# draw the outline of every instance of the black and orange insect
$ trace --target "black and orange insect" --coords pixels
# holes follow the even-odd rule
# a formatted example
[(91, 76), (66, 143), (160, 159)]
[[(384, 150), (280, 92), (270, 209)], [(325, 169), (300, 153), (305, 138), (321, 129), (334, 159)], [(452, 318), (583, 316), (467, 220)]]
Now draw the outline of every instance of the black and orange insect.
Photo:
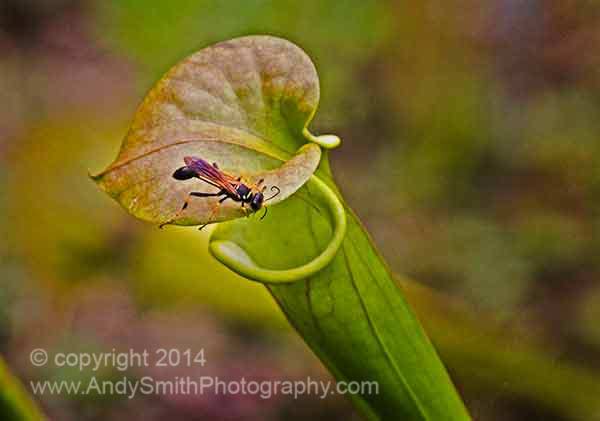
[[(228, 199), (241, 203), (241, 207), (252, 213), (264, 208), (265, 212), (260, 219), (262, 220), (266, 215), (267, 209), (264, 203), (272, 199), (280, 193), (280, 189), (276, 186), (272, 186), (271, 189), (274, 193), (271, 197), (265, 198), (264, 193), (267, 187), (263, 185), (264, 179), (259, 180), (256, 184), (251, 184), (242, 182), (242, 177), (236, 177), (221, 171), (216, 163), (211, 164), (201, 158), (190, 156), (184, 157), (185, 166), (178, 168), (171, 176), (177, 180), (188, 180), (193, 178), (197, 178), (206, 183), (219, 189), (219, 191), (213, 193), (201, 192), (190, 192), (183, 203), (182, 207), (176, 215), (168, 221), (160, 225), (161, 228), (177, 219), (183, 211), (187, 208), (192, 197), (219, 197), (223, 196), (218, 202), (219, 205)], [(208, 223), (201, 226), (202, 230)], [(250, 209), (246, 208), (247, 203)]]

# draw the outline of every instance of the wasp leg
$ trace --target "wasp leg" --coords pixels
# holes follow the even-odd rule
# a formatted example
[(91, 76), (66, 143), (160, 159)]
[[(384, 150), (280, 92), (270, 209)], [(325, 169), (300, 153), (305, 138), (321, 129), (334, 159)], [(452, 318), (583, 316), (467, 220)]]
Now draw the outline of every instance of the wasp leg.
[(228, 196), (225, 197), (219, 200), (219, 202), (214, 205), (210, 215), (208, 219), (208, 222), (200, 226), (198, 229), (200, 231), (203, 229), (213, 221), (210, 220), (212, 220), (215, 214), (219, 207), (219, 204), (223, 202), (224, 200), (228, 198)]
[[(259, 190), (260, 192), (260, 187), (264, 182), (264, 178), (260, 178), (256, 183), (249, 185), (250, 186), (252, 190)], [(263, 186), (262, 190), (266, 189), (266, 186)]]
[(170, 224), (180, 217), (184, 210), (189, 206), (189, 202), (192, 197), (209, 197), (220, 196), (224, 192), (220, 191), (217, 193), (191, 192), (187, 196), (181, 208), (173, 217), (166, 221), (160, 224), (159, 227), (161, 229), (166, 225)]
[(220, 191), (216, 193), (211, 193), (195, 192), (191, 192), (190, 191), (189, 196), (200, 197), (211, 197), (220, 196), (224, 194), (224, 192), (222, 191)]
[(247, 218), (252, 214), (252, 210), (246, 207), (246, 203), (242, 201), (241, 204), (241, 209), (242, 209), (244, 213)]
[(267, 208), (265, 205), (264, 210), (265, 210), (263, 214), (260, 219), (262, 221), (265, 217), (267, 213)]

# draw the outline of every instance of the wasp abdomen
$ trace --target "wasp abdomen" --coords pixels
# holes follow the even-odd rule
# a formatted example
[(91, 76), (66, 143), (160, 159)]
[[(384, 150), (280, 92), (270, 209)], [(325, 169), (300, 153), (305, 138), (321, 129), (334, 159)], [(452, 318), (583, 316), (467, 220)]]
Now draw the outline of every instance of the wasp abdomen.
[(187, 180), (193, 178), (197, 176), (197, 173), (193, 170), (188, 167), (187, 165), (176, 170), (172, 175), (172, 177), (178, 180)]

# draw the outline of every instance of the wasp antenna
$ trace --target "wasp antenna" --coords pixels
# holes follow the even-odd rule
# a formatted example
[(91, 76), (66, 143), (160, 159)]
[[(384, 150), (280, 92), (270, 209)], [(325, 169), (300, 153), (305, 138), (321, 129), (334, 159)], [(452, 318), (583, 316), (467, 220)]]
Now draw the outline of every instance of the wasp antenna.
[(268, 201), (272, 199), (278, 195), (282, 191), (276, 186), (272, 186), (271, 189), (271, 191), (275, 191), (277, 192), (268, 198), (264, 200), (267, 201)]
[(265, 205), (264, 210), (265, 210), (263, 215), (261, 216), (260, 220), (262, 221), (265, 217), (267, 213), (268, 208)]

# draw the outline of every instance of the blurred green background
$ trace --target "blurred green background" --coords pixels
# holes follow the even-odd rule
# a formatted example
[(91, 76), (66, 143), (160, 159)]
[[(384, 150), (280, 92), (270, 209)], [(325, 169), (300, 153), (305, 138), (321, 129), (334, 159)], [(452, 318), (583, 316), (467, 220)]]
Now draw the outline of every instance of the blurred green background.
[[(300, 44), (315, 62), (321, 79), (321, 104), (312, 127), (314, 133), (337, 133), (344, 142), (331, 156), (335, 175), (349, 202), (369, 229), (394, 272), (413, 278), (429, 288), (409, 293), (476, 420), (600, 420), (600, 406), (566, 396), (600, 395), (600, 259), (600, 53), (600, 6), (585, 0), (476, 0), (405, 2), (358, 0), (265, 1), (3, 0), (0, 4), (0, 238), (0, 352), (21, 380), (85, 378), (93, 373), (31, 366), (28, 353), (35, 347), (57, 352), (171, 348), (205, 348), (209, 367), (203, 371), (222, 378), (293, 379), (329, 376), (288, 326), (264, 288), (234, 276), (207, 255), (206, 232), (177, 228), (161, 230), (134, 220), (97, 189), (86, 173), (104, 168), (114, 157), (138, 103), (162, 73), (186, 55), (215, 42), (247, 34), (273, 34)], [(359, 419), (347, 402), (341, 397), (292, 399), (283, 395), (266, 400), (244, 396), (141, 396), (131, 400), (116, 396), (44, 396), (35, 397), (54, 420), (138, 419), (243, 420)], [(182, 372), (172, 369), (149, 373), (166, 379)]]

